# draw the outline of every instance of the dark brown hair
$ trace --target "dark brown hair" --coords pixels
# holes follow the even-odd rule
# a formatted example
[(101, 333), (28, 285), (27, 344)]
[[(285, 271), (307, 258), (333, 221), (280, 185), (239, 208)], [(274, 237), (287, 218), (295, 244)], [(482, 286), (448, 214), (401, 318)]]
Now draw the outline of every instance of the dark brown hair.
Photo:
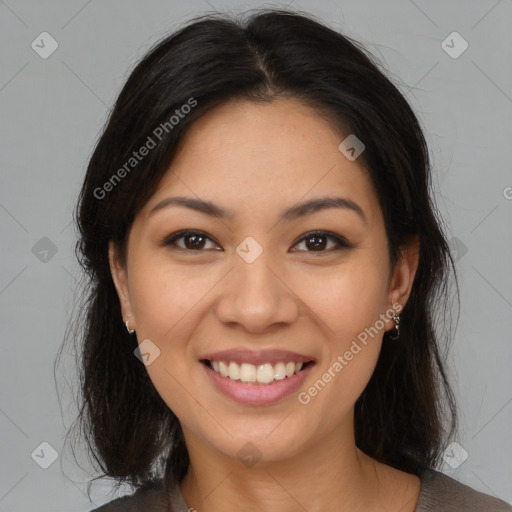
[[(434, 204), (428, 149), (420, 124), (404, 96), (380, 68), (380, 64), (361, 44), (327, 27), (308, 14), (281, 10), (261, 10), (246, 18), (223, 14), (203, 15), (157, 43), (137, 64), (122, 89), (90, 159), (75, 213), (79, 234), (76, 253), (84, 272), (84, 292), (67, 333), (77, 344), (80, 385), (79, 414), (71, 431), (82, 437), (103, 475), (139, 487), (164, 473), (177, 482), (186, 474), (189, 461), (179, 421), (156, 391), (143, 364), (133, 355), (138, 342), (125, 329), (108, 262), (108, 243), (112, 239), (124, 253), (128, 233), (136, 214), (152, 195), (171, 162), (177, 146), (187, 128), (211, 108), (236, 97), (256, 102), (271, 102), (280, 96), (297, 97), (331, 122), (342, 134), (355, 134), (366, 146), (358, 161), (368, 173), (379, 198), (385, 222), (392, 267), (398, 260), (401, 248), (417, 235), (420, 242), (419, 264), (409, 300), (401, 315), (401, 341), (391, 342), (386, 332), (375, 372), (355, 405), (355, 444), (369, 456), (404, 471), (419, 474), (424, 467), (437, 467), (444, 444), (456, 432), (457, 413), (444, 366), (442, 349), (452, 337), (446, 327), (451, 275), (457, 283), (453, 261)], [(154, 149), (128, 169), (126, 164), (143, 145), (164, 125)], [(168, 120), (192, 99), (196, 104), (174, 124)]]

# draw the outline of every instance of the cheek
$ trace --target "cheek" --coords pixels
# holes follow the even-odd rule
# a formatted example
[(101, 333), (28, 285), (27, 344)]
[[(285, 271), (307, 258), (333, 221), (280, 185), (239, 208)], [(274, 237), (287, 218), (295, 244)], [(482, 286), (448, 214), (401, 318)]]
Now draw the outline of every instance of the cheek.
[[(303, 412), (304, 430), (316, 431), (318, 437), (324, 436), (336, 428), (346, 420), (350, 418), (355, 404), (367, 385), (373, 373), (380, 352), (381, 340), (376, 337), (371, 343), (364, 347), (361, 343), (356, 350), (341, 350), (333, 354), (333, 359), (322, 367), (308, 387), (303, 389), (299, 399)], [(351, 354), (351, 359), (347, 359), (347, 353)], [(316, 418), (321, 418), (320, 423)]]
[(302, 279), (304, 303), (321, 319), (326, 329), (326, 335), (340, 345), (340, 349), (366, 329), (375, 325), (388, 306), (386, 300), (386, 279), (385, 270), (377, 265), (369, 265), (358, 264), (327, 273), (323, 276), (315, 276), (310, 279)]
[(325, 328), (327, 356), (317, 370), (316, 379), (309, 388), (304, 390), (312, 402), (316, 402), (316, 406), (324, 411), (326, 416), (334, 422), (347, 413), (364, 389), (372, 375), (379, 356), (385, 326), (380, 315), (386, 314), (386, 270), (378, 264), (361, 264), (352, 265), (338, 272), (331, 272), (329, 278), (320, 286), (322, 279), (309, 283), (308, 305), (321, 319)]
[[(197, 368), (197, 362), (193, 344), (188, 342), (204, 317), (208, 294), (214, 287), (219, 277), (204, 271), (198, 266), (184, 270), (161, 262), (153, 261), (144, 265), (137, 265), (134, 257), (130, 278), (130, 293), (137, 326), (136, 333), (139, 345), (149, 339), (152, 344), (147, 345), (159, 355), (146, 368), (156, 389), (170, 408), (177, 414), (186, 416), (191, 404), (187, 404), (190, 398), (185, 391)], [(150, 262), (149, 258), (138, 257), (138, 261)]]
[(156, 262), (144, 266), (133, 272), (130, 278), (130, 293), (133, 298), (132, 303), (137, 324), (137, 332), (164, 345), (168, 345), (176, 340), (182, 340), (187, 327), (201, 308), (201, 302), (215, 283), (212, 273), (208, 274), (198, 267), (184, 271), (175, 266), (165, 265)]

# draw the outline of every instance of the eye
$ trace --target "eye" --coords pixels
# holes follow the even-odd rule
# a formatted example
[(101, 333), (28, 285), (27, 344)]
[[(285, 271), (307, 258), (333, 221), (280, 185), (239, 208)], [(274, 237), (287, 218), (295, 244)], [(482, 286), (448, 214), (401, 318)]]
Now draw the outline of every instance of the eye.
[[(306, 252), (333, 252), (325, 249), (331, 249), (338, 250), (342, 248), (351, 248), (352, 246), (342, 237), (333, 233), (322, 231), (314, 231), (307, 234), (300, 239), (298, 244), (293, 245), (291, 252), (297, 252), (294, 248), (303, 244), (305, 248)], [(328, 248), (327, 246), (329, 245), (328, 240), (334, 243)]]
[[(337, 250), (343, 248), (349, 248), (354, 247), (342, 237), (333, 233), (322, 231), (316, 231), (305, 234), (292, 248), (290, 252), (297, 252), (296, 247), (304, 244), (305, 249), (298, 249), (307, 252), (331, 252), (332, 249)], [(190, 230), (183, 230), (172, 234), (163, 240), (162, 245), (167, 246), (174, 246), (184, 250), (201, 252), (204, 249), (214, 249), (219, 250), (212, 238), (202, 231)], [(213, 247), (206, 247), (209, 242), (213, 242)], [(331, 246), (329, 247), (329, 241), (331, 241)], [(183, 243), (178, 243), (178, 241), (183, 241)]]
[[(187, 230), (183, 231), (180, 231), (173, 234), (163, 240), (163, 245), (168, 246), (176, 246), (181, 249), (195, 251), (200, 251), (204, 249), (207, 242), (213, 240), (205, 233), (200, 231)], [(183, 245), (178, 244), (177, 241), (185, 240)]]

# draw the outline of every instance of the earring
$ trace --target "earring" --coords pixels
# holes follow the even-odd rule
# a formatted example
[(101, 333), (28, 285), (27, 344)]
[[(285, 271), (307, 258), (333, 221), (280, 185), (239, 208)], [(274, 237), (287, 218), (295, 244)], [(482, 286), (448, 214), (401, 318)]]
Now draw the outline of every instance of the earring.
[(395, 328), (393, 330), (389, 331), (389, 335), (390, 339), (394, 341), (398, 341), (400, 337), (400, 330), (399, 326), (400, 322), (400, 315), (396, 314), (394, 315), (393, 316), (393, 320), (395, 324)]
[(126, 327), (126, 328), (129, 334), (132, 334), (136, 331), (134, 330), (129, 328), (129, 322), (127, 319), (125, 323)]

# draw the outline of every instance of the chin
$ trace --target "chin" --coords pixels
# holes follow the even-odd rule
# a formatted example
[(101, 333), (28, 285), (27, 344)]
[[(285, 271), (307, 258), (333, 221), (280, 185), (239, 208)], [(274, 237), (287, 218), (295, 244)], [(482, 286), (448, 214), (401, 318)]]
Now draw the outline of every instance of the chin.
[(289, 425), (284, 428), (280, 429), (275, 419), (271, 422), (267, 421), (259, 425), (253, 425), (249, 428), (246, 421), (237, 425), (232, 424), (227, 429), (229, 433), (219, 426), (213, 430), (211, 425), (203, 426), (202, 432), (194, 435), (200, 437), (208, 447), (231, 459), (237, 460), (249, 467), (259, 462), (276, 462), (285, 460), (303, 450), (307, 440), (302, 441), (299, 434), (305, 432), (295, 423), (291, 429)]

